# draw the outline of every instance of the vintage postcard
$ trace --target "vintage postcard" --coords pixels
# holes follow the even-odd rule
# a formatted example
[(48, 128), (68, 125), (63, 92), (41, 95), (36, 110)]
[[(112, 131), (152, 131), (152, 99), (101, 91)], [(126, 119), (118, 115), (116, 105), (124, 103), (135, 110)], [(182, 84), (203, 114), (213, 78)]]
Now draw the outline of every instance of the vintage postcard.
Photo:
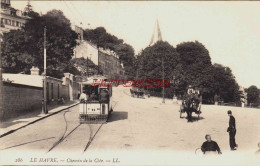
[(1, 0), (0, 57), (0, 165), (123, 165), (224, 166), (260, 166), (260, 160), (260, 2), (256, 1), (125, 1), (43, 0)]

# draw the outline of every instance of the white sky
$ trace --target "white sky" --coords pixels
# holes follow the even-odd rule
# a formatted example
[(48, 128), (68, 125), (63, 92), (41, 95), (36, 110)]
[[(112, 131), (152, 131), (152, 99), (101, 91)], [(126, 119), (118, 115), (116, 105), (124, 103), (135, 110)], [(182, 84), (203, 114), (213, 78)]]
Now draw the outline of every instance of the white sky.
[[(185, 41), (193, 41), (197, 40), (205, 45), (209, 51), (213, 63), (219, 63), (230, 67), (238, 82), (242, 86), (247, 87), (251, 85), (255, 85), (260, 89), (260, 2), (193, 2), (189, 1), (185, 2), (178, 1), (174, 2), (147, 2), (143, 1), (139, 2), (129, 2), (117, 1), (113, 2), (83, 1), (31, 1), (31, 4), (36, 12), (42, 12), (43, 14), (52, 9), (59, 9), (63, 11), (66, 17), (70, 19), (72, 23), (79, 24), (81, 21), (83, 24), (83, 28), (87, 28), (89, 23), (91, 28), (101, 26), (105, 27), (108, 32), (122, 39), (134, 47), (136, 53), (149, 44), (154, 28), (156, 18), (158, 18), (162, 34), (163, 40), (167, 41), (175, 47), (178, 44)], [(11, 0), (11, 5), (16, 8), (23, 9), (27, 2), (25, 1), (15, 1)]]

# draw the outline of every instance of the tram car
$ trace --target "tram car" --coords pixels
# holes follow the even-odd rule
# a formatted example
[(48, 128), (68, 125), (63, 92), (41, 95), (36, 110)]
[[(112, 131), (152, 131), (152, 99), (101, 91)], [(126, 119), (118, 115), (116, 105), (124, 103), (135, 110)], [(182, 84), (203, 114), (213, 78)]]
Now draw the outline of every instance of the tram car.
[[(108, 119), (113, 110), (112, 109), (112, 104), (111, 106), (112, 98), (112, 86), (111, 86), (107, 83), (101, 85), (99, 84), (94, 85), (96, 86), (92, 86), (93, 82), (96, 81), (96, 82), (107, 81), (107, 78), (102, 76), (92, 76), (86, 81), (81, 83), (81, 90), (82, 94), (80, 96), (79, 119), (81, 124), (84, 123), (100, 123), (107, 122)], [(103, 86), (106, 85), (108, 86)]]

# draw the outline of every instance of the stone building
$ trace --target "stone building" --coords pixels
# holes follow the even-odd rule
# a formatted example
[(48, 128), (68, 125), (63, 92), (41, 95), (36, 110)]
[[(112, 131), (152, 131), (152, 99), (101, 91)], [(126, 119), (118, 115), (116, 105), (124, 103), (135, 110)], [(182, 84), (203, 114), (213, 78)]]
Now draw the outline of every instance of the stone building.
[(86, 59), (88, 58), (89, 59), (96, 65), (98, 65), (98, 48), (93, 44), (87, 41), (81, 40), (77, 40), (78, 45), (74, 48), (74, 54), (73, 58), (80, 58), (82, 57)]
[(13, 30), (21, 29), (21, 27), (23, 27), (30, 17), (26, 16), (25, 12), (16, 9), (11, 7), (11, 5), (10, 0), (1, 0), (1, 11), (0, 16), (1, 14), (0, 34), (2, 34), (6, 32), (10, 32), (8, 31)]
[(114, 52), (108, 49), (105, 49), (99, 48), (98, 52), (99, 54), (99, 61), (98, 59), (100, 69), (103, 71), (103, 75), (104, 75), (110, 78), (117, 78), (115, 79), (123, 78), (124, 76), (124, 70), (123, 66), (120, 62), (118, 55)]
[[(120, 62), (118, 55), (114, 52), (108, 49), (99, 48), (94, 44), (88, 41), (84, 40), (83, 39), (83, 29), (80, 27), (73, 25), (72, 28), (78, 35), (79, 36), (78, 41), (77, 39), (78, 44), (74, 50), (74, 54), (73, 58), (80, 58), (82, 57), (86, 59), (90, 59), (95, 65), (99, 66), (100, 71), (103, 75), (108, 77), (111, 78), (123, 78), (124, 74), (124, 68), (122, 64)], [(90, 73), (96, 73), (90, 69), (89, 70)]]

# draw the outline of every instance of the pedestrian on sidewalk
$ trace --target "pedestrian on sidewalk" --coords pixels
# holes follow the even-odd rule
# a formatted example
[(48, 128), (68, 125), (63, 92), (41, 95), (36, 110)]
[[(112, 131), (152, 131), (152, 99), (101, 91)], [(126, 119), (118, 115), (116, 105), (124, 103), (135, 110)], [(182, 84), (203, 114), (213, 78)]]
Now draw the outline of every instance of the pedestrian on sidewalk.
[(204, 154), (216, 154), (216, 151), (218, 154), (222, 154), (222, 153), (218, 145), (215, 141), (211, 140), (211, 136), (207, 134), (205, 137), (206, 141), (202, 144), (201, 149)]
[(236, 130), (236, 124), (234, 116), (232, 115), (232, 111), (230, 110), (227, 112), (229, 117), (230, 117), (229, 122), (229, 126), (227, 130), (228, 133), (229, 131), (229, 141), (231, 150), (233, 151), (237, 149), (237, 145), (235, 140)]

